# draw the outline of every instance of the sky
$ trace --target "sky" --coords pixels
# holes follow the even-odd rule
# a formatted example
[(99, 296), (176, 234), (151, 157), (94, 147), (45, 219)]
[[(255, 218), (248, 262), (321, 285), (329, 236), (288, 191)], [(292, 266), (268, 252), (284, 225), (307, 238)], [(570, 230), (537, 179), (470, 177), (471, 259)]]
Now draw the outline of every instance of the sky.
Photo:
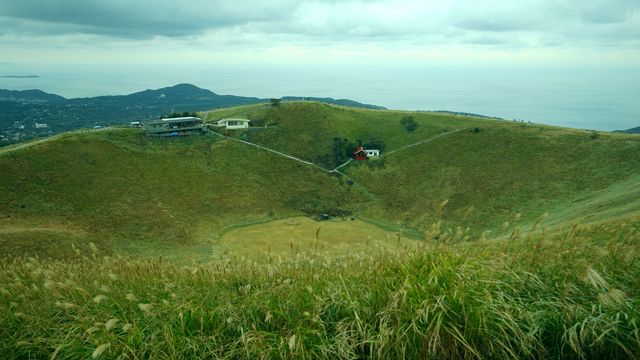
[(197, 64), (367, 64), (528, 65), (572, 65), (637, 66), (640, 62), (640, 0), (356, 0), (352, 1), (332, 0), (188, 0), (0, 0), (0, 63), (13, 63), (156, 64), (192, 63)]

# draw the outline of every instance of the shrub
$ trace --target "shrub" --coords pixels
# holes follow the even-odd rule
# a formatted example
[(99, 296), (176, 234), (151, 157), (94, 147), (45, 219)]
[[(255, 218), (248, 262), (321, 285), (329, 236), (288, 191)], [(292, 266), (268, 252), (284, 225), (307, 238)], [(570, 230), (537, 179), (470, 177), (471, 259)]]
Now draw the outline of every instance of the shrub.
[(377, 170), (386, 168), (385, 167), (385, 162), (384, 158), (373, 158), (372, 161), (367, 161), (366, 163), (368, 168), (372, 170)]
[(332, 151), (333, 163), (332, 165), (336, 166), (350, 159), (352, 155), (354, 150), (358, 144), (343, 137), (333, 137)]
[(364, 142), (363, 147), (366, 149), (377, 149), (383, 151), (385, 147), (385, 143), (382, 138), (378, 137), (376, 137), (368, 140)]
[(413, 116), (404, 116), (401, 120), (401, 124), (404, 126), (406, 131), (410, 132), (415, 131), (416, 127), (417, 129), (417, 124), (414, 119)]

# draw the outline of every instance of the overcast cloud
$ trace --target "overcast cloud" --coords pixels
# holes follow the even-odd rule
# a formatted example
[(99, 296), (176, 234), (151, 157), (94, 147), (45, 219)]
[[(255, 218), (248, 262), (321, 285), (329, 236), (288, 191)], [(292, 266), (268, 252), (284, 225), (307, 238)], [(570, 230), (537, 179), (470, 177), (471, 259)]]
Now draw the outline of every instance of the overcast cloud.
[(264, 61), (304, 60), (322, 53), (336, 61), (374, 54), (381, 58), (385, 56), (446, 59), (463, 54), (488, 59), (502, 56), (525, 57), (535, 53), (538, 58), (572, 60), (595, 54), (608, 61), (637, 63), (640, 50), (640, 0), (483, 0), (442, 0), (420, 1), (363, 0), (357, 1), (326, 0), (314, 1), (288, 0), (193, 0), (189, 1), (113, 0), (0, 0), (0, 50), (9, 61), (22, 61), (38, 53), (43, 54), (51, 61), (98, 60), (109, 54), (118, 60), (118, 52), (141, 55), (159, 52), (158, 47), (187, 53), (202, 61), (235, 61), (258, 48)]

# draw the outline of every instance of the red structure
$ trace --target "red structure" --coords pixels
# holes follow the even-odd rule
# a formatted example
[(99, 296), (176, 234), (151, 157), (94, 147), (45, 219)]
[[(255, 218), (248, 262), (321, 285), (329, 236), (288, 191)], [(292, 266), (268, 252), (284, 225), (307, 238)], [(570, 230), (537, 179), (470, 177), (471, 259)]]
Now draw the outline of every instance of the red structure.
[(359, 145), (354, 152), (354, 160), (359, 161), (363, 160), (367, 160), (367, 155), (362, 146)]

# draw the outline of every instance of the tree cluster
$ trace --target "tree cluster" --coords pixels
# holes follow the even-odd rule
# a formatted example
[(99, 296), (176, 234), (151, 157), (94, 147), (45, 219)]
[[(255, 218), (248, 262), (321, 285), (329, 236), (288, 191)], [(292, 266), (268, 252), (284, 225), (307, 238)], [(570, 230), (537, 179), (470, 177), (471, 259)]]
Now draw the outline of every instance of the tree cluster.
[(357, 147), (359, 143), (347, 139), (343, 137), (333, 137), (332, 154), (332, 165), (336, 166), (348, 160), (353, 157), (353, 152)]
[(404, 116), (401, 120), (401, 124), (404, 126), (406, 131), (410, 132), (414, 131), (417, 127), (418, 125), (413, 117), (414, 116)]
[(336, 166), (347, 161), (353, 157), (353, 153), (359, 145), (366, 149), (377, 149), (382, 151), (384, 149), (385, 145), (384, 141), (378, 137), (368, 139), (364, 142), (361, 140), (354, 141), (341, 137), (334, 137), (333, 139), (331, 161), (333, 166)]

